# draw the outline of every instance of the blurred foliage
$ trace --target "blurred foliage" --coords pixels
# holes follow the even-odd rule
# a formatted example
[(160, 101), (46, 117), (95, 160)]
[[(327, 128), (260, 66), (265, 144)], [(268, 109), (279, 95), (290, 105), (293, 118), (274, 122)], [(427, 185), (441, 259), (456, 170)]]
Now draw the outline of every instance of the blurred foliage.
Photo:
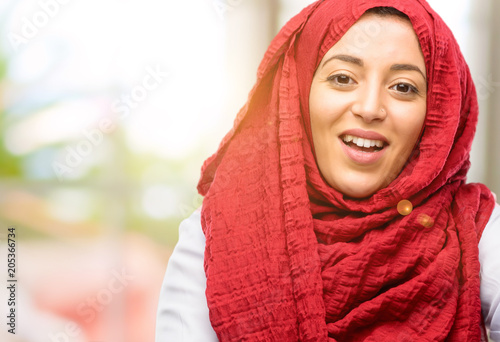
[(6, 78), (7, 74), (8, 61), (6, 57), (0, 52), (0, 82)]
[[(6, 124), (5, 120), (7, 115), (5, 105), (5, 99), (3, 98), (4, 94), (2, 92), (0, 95), (0, 135), (1, 139), (0, 144), (0, 177), (13, 178), (17, 178), (22, 176), (22, 158), (10, 154), (5, 147), (5, 141), (4, 139), (6, 131)], [(0, 90), (4, 88), (6, 83), (8, 72), (9, 61), (5, 53), (0, 49)], [(3, 28), (0, 28), (0, 34), (3, 33)], [(4, 17), (8, 14), (4, 13)]]
[[(203, 151), (196, 151), (181, 158), (176, 159), (145, 153), (136, 153), (131, 151), (125, 137), (123, 126), (104, 136), (105, 142), (101, 147), (95, 147), (94, 162), (79, 175), (60, 180), (52, 169), (52, 162), (69, 146), (73, 147), (84, 138), (79, 135), (70, 140), (58, 141), (22, 155), (10, 153), (5, 139), (13, 125), (67, 100), (68, 93), (31, 98), (40, 93), (33, 89), (18, 103), (11, 105), (5, 90), (13, 86), (23, 89), (27, 87), (38, 87), (44, 82), (33, 84), (15, 84), (14, 73), (8, 68), (16, 65), (17, 54), (7, 54), (0, 48), (0, 225), (19, 225), (25, 239), (47, 240), (71, 237), (91, 238), (116, 232), (120, 234), (128, 231), (141, 233), (168, 249), (174, 246), (178, 238), (178, 229), (180, 222), (191, 214), (202, 203), (193, 185), (197, 182), (202, 161), (206, 156)], [(146, 189), (155, 186), (161, 186), (171, 189), (175, 196), (174, 200), (167, 198), (164, 204), (169, 214), (155, 216), (148, 213), (143, 202)], [(59, 193), (66, 191), (91, 198), (91, 209), (78, 208), (77, 215), (70, 217), (78, 203)], [(5, 23), (10, 11), (4, 11), (0, 16), (1, 22)], [(70, 95), (76, 97), (89, 95), (84, 92)], [(0, 22), (0, 35), (6, 30)], [(11, 10), (15, 5), (14, 1), (10, 3)], [(64, 200), (54, 200), (61, 195)], [(47, 78), (51, 73), (43, 73)], [(21, 198), (15, 201), (12, 196)], [(14, 114), (22, 111), (22, 115)]]
[(5, 135), (3, 118), (3, 114), (1, 123), (2, 127), (1, 137), (2, 135), (2, 142), (0, 145), (0, 177), (5, 178), (18, 178), (22, 176), (22, 169), (21, 165), (22, 163), (22, 159), (23, 158), (11, 155), (5, 148), (3, 138)]

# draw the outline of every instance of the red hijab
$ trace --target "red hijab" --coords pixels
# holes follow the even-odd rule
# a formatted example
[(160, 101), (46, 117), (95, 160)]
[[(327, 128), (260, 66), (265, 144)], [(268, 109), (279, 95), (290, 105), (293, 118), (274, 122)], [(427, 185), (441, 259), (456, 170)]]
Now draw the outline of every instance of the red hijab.
[[(424, 0), (326, 0), (313, 3), (287, 23), (272, 42), (258, 70), (258, 78), (246, 104), (238, 114), (233, 128), (223, 140), (217, 152), (205, 162), (198, 188), (204, 199), (202, 211), (202, 226), (206, 237), (205, 268), (207, 279), (206, 293), (212, 326), (221, 341), (411, 341), (480, 341), (483, 331), (479, 293), (478, 241), (493, 209), (494, 201), (490, 191), (481, 184), (466, 184), (465, 179), (469, 166), (469, 153), (477, 121), (478, 109), (474, 86), (467, 66), (449, 29)], [(308, 107), (308, 95), (314, 71), (324, 55), (367, 9), (378, 6), (391, 6), (408, 15), (419, 40), (426, 64), (428, 81), (427, 112), (421, 139), (399, 176), (387, 186), (366, 199), (349, 199), (329, 186), (320, 175), (313, 152)], [(414, 210), (404, 217), (397, 212), (397, 203), (404, 199), (411, 200)]]

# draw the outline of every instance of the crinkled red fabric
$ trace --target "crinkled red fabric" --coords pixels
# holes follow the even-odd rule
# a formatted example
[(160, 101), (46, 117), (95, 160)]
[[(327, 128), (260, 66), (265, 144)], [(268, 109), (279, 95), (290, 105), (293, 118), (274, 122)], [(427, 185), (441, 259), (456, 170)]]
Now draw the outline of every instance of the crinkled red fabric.
[[(469, 164), (469, 154), (477, 121), (478, 109), (474, 86), (470, 74), (452, 34), (437, 14), (422, 0), (329, 0), (313, 3), (288, 22), (272, 42), (258, 70), (258, 78), (246, 104), (238, 114), (233, 128), (223, 140), (217, 152), (205, 162), (198, 188), (204, 199), (202, 211), (202, 226), (206, 237), (205, 268), (207, 279), (206, 293), (212, 326), (222, 341), (481, 341), (483, 329), (479, 295), (478, 241), (493, 209), (494, 201), (490, 191), (481, 184), (466, 184), (465, 179)], [(308, 107), (308, 95), (314, 71), (324, 55), (367, 9), (377, 6), (391, 6), (407, 14), (419, 39), (426, 64), (428, 81), (427, 112), (421, 139), (402, 171), (391, 184), (365, 199), (348, 199), (325, 183), (316, 165), (312, 144)], [(395, 208), (401, 199), (409, 199), (415, 208), (409, 216), (401, 216)], [(429, 216), (435, 221), (431, 227), (421, 218)]]

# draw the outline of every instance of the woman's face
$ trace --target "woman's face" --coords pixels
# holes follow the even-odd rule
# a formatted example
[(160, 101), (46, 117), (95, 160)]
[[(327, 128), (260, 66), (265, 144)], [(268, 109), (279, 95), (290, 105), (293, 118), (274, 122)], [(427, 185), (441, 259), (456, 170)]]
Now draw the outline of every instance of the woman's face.
[(313, 140), (319, 169), (326, 181), (335, 189), (350, 197), (361, 198), (369, 196), (387, 185), (396, 178), (403, 167), (414, 147), (420, 134), (426, 114), (426, 74), (425, 63), (417, 37), (409, 21), (393, 16), (382, 17), (374, 14), (364, 14), (325, 55), (318, 67), (313, 78), (310, 92), (309, 105)]

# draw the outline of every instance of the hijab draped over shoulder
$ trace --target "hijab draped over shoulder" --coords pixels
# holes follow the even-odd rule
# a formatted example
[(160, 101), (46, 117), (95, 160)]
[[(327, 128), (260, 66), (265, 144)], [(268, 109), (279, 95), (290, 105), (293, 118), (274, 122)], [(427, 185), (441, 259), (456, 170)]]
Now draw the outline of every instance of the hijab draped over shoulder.
[[(465, 183), (470, 164), (469, 154), (478, 116), (478, 107), (472, 78), (454, 37), (442, 20), (424, 0), (326, 0), (313, 3), (286, 24), (272, 42), (259, 67), (256, 83), (245, 106), (239, 112), (232, 129), (223, 140), (217, 152), (204, 163), (198, 191), (205, 196), (202, 209), (202, 227), (206, 237), (205, 268), (207, 279), (206, 293), (211, 323), (221, 341), (475, 341), (480, 341), (484, 333), (479, 294), (478, 241), (494, 207), (493, 195), (484, 185)], [(418, 37), (426, 65), (428, 86), (426, 118), (420, 140), (400, 174), (387, 186), (366, 199), (350, 199), (329, 186), (322, 177), (315, 162), (308, 107), (308, 96), (314, 72), (323, 56), (368, 9), (380, 6), (394, 7), (408, 16)], [(404, 198), (412, 203), (413, 211), (407, 216), (400, 215), (396, 206)]]

